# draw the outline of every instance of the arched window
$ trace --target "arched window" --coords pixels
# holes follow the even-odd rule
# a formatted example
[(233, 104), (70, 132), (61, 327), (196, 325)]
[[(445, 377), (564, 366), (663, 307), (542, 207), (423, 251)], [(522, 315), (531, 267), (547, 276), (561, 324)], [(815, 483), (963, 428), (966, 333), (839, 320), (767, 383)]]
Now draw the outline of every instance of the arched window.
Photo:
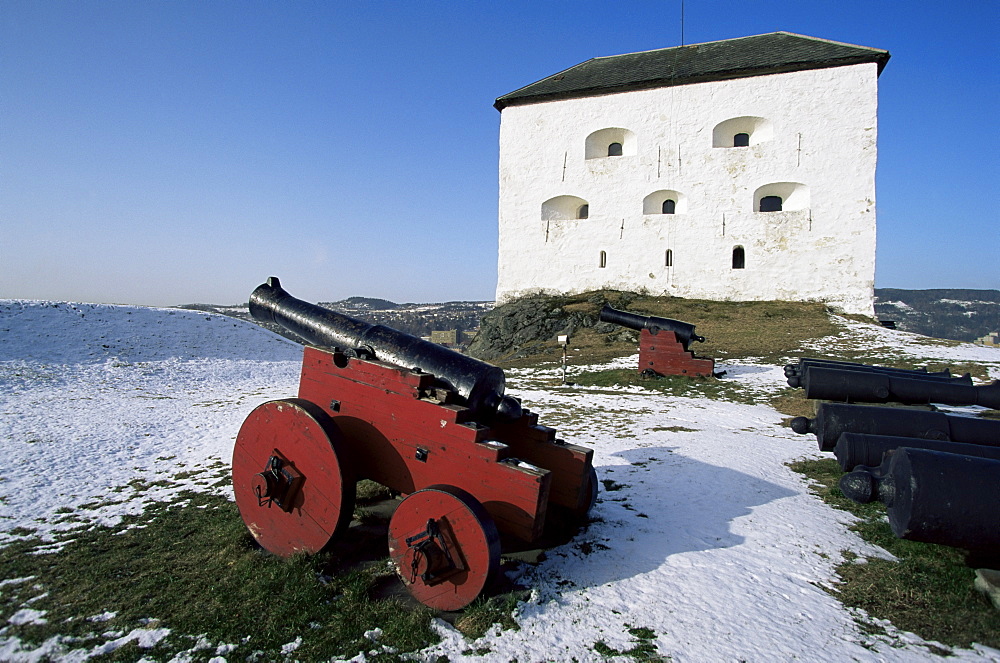
[(782, 211), (782, 205), (783, 201), (780, 196), (770, 195), (761, 198), (759, 208), (760, 212), (773, 212)]
[(607, 263), (607, 257), (606, 252), (602, 250), (599, 257), (599, 268), (605, 268)]
[(752, 136), (755, 146), (774, 139), (774, 130), (773, 123), (769, 120), (761, 117), (749, 116), (742, 116), (728, 119), (716, 125), (712, 132), (712, 145), (717, 148), (740, 147), (748, 147)]
[(574, 220), (580, 218), (580, 209), (588, 205), (588, 201), (580, 197), (569, 195), (561, 195), (549, 199), (543, 202), (540, 211), (540, 218), (544, 221), (565, 221)]
[(732, 269), (745, 269), (745, 253), (742, 246), (737, 246), (733, 248), (732, 257)]
[(772, 182), (759, 187), (754, 192), (753, 196), (754, 210), (758, 212), (793, 212), (807, 210), (810, 206), (810, 194), (809, 187), (803, 184), (794, 182)]
[(665, 267), (672, 267), (673, 263), (672, 249), (667, 249), (665, 253)]
[(587, 219), (589, 216), (589, 204), (585, 204), (580, 206), (578, 210), (577, 217), (579, 219)]
[(618, 127), (610, 127), (592, 132), (585, 139), (585, 159), (603, 159), (616, 156), (635, 156), (637, 152), (637, 142), (635, 134), (630, 130)]
[(642, 205), (642, 211), (643, 215), (653, 215), (670, 214), (683, 215), (687, 213), (688, 209), (688, 200), (685, 194), (675, 190), (669, 189), (662, 189), (650, 193), (643, 198)]

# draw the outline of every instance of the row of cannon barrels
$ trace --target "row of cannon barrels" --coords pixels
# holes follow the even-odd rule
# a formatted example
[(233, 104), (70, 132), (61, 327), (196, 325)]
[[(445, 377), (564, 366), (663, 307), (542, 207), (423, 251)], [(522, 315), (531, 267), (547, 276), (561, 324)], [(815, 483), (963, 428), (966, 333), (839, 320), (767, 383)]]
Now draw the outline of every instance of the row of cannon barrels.
[(803, 388), (807, 398), (856, 403), (896, 403), (912, 405), (924, 405), (932, 403), (952, 405), (977, 405), (1000, 410), (1000, 380), (984, 385), (974, 385), (969, 374), (955, 377), (949, 371), (929, 372), (925, 369), (901, 369), (822, 359), (802, 358), (797, 365), (791, 363), (784, 368), (789, 386)]
[[(830, 399), (817, 403), (815, 418), (797, 417), (790, 422), (795, 433), (816, 435), (820, 451), (832, 452), (845, 473), (838, 485), (845, 496), (859, 503), (880, 502), (886, 506), (890, 527), (897, 538), (940, 544), (989, 555), (1000, 554), (1000, 421), (930, 410), (855, 404), (859, 402), (918, 404), (983, 405), (990, 408), (1000, 408), (1000, 381), (984, 386), (973, 386), (970, 376), (952, 377), (949, 371), (930, 372), (925, 369), (900, 369), (815, 359), (802, 359), (784, 368), (790, 386), (805, 388), (807, 398)], [(871, 394), (870, 385), (882, 385), (888, 393)]]

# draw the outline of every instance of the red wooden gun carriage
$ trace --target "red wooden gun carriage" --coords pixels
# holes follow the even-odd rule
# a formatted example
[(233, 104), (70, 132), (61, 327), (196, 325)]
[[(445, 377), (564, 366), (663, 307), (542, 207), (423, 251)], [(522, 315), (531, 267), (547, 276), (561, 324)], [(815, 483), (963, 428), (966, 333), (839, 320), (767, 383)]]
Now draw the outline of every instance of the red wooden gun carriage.
[(592, 451), (557, 439), (555, 430), (538, 424), (537, 417), (504, 393), (505, 377), (501, 369), (429, 342), (380, 325), (373, 325), (293, 298), (273, 276), (251, 294), (250, 311), (254, 319), (276, 323), (306, 339), (298, 397), (264, 403), (251, 412), (238, 434), (233, 455), (233, 486), (240, 515), (261, 547), (279, 556), (319, 552), (334, 542), (352, 520), (356, 481), (369, 478), (404, 496), (389, 521), (389, 554), (402, 581), (417, 600), (433, 608), (452, 611), (466, 606), (482, 592), (499, 568), (501, 544), (538, 542), (549, 520), (570, 518), (583, 522), (597, 495), (597, 477), (592, 465)]
[(623, 326), (640, 332), (639, 373), (664, 376), (667, 375), (685, 375), (691, 377), (712, 377), (714, 373), (714, 359), (696, 356), (688, 347), (692, 341), (704, 342), (705, 338), (694, 333), (695, 325), (671, 319), (654, 316), (644, 316), (617, 310), (605, 304), (599, 314), (599, 320)]

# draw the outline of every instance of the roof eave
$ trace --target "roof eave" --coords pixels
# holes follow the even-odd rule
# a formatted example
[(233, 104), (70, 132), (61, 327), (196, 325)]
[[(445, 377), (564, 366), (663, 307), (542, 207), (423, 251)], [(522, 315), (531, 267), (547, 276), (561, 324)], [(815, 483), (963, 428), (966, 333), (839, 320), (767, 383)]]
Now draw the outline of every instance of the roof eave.
[(640, 90), (750, 77), (868, 63), (878, 64), (877, 76), (879, 76), (891, 56), (888, 51), (881, 51), (877, 56), (864, 58), (850, 57), (817, 62), (797, 63), (775, 67), (733, 70), (677, 79), (671, 78), (653, 79), (625, 85), (584, 88), (561, 92), (543, 93), (512, 98), (519, 90), (497, 98), (493, 106), (500, 112), (508, 106), (521, 105), (551, 101), (598, 96)]

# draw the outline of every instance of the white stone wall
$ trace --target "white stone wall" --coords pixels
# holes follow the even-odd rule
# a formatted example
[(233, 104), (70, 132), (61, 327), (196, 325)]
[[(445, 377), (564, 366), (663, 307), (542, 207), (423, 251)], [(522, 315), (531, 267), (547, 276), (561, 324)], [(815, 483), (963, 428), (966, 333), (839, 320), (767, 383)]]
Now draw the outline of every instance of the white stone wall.
[[(501, 113), (498, 302), (536, 292), (571, 293), (607, 288), (716, 300), (822, 300), (845, 312), (873, 315), (875, 248), (875, 184), (877, 121), (877, 64), (872, 63), (508, 107)], [(623, 156), (587, 158), (587, 136), (609, 129), (598, 136), (626, 136)], [(755, 212), (761, 194), (784, 197), (782, 212)], [(580, 199), (589, 206), (588, 219), (567, 218), (568, 197)], [(643, 212), (658, 208), (667, 190), (677, 202), (675, 215)], [(731, 145), (733, 131), (751, 133), (749, 147), (713, 147), (719, 143)], [(732, 269), (733, 247), (744, 247), (745, 269)], [(673, 266), (666, 266), (666, 250), (672, 250)]]

